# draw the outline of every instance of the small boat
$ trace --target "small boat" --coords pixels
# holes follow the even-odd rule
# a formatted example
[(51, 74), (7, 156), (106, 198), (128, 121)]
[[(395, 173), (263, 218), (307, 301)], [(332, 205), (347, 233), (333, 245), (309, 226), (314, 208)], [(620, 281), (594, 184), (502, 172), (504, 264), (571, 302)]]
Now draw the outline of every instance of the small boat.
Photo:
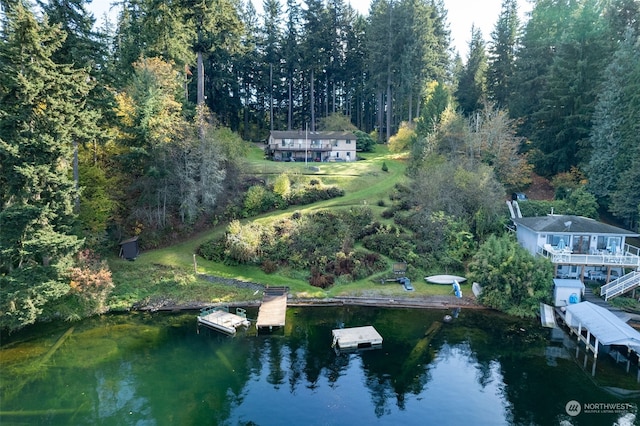
[(466, 281), (466, 278), (458, 276), (450, 275), (436, 275), (432, 276), (425, 277), (425, 279), (428, 283), (444, 285), (451, 285), (456, 281), (459, 283)]

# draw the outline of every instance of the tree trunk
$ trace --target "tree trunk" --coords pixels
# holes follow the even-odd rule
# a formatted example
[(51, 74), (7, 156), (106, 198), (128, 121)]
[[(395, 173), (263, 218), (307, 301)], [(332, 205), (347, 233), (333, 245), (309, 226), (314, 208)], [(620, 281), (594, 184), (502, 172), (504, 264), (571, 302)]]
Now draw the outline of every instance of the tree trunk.
[(76, 192), (74, 198), (74, 211), (76, 214), (79, 213), (80, 206), (79, 179), (79, 172), (78, 149), (78, 144), (77, 140), (73, 140), (73, 174), (74, 184)]
[(270, 76), (269, 84), (270, 84), (269, 88), (270, 98), (269, 102), (270, 104), (270, 130), (272, 131), (274, 130), (273, 117), (273, 64), (270, 64), (270, 73), (269, 78)]
[(293, 89), (293, 79), (290, 73), (289, 75), (288, 88), (288, 105), (287, 126), (287, 130), (292, 130), (292, 125), (293, 115), (292, 111), (293, 107), (293, 97), (292, 93)]
[(311, 123), (311, 131), (315, 133), (315, 104), (314, 83), (314, 71), (312, 68), (311, 73), (311, 80), (310, 93)]
[(203, 105), (205, 100), (204, 89), (204, 70), (203, 57), (202, 52), (197, 52), (197, 106)]
[(389, 66), (387, 77), (386, 113), (386, 138), (385, 143), (388, 143), (391, 135), (392, 119), (392, 95), (391, 84), (392, 86), (391, 77), (391, 71)]

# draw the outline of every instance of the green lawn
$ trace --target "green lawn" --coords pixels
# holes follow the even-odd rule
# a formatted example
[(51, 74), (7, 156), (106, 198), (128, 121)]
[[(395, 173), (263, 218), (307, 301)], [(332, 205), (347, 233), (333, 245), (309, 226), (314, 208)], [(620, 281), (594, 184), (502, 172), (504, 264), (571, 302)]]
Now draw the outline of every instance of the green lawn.
[[(199, 274), (230, 278), (269, 285), (288, 286), (297, 297), (368, 296), (394, 296), (415, 297), (438, 294), (450, 294), (449, 286), (428, 285), (424, 282), (413, 283), (415, 292), (406, 292), (399, 283), (380, 284), (380, 279), (390, 276), (392, 266), (389, 262), (389, 272), (361, 281), (349, 283), (338, 283), (326, 291), (309, 285), (305, 277), (296, 271), (280, 271), (276, 274), (266, 274), (260, 268), (252, 266), (229, 266), (196, 258), (194, 263), (194, 253), (201, 244), (225, 232), (227, 224), (222, 224), (188, 240), (166, 248), (144, 252), (134, 263), (114, 258), (110, 263), (116, 285), (111, 302), (112, 308), (123, 308), (137, 302), (167, 298), (177, 303), (200, 302), (216, 302), (254, 300), (256, 294), (247, 290), (237, 290), (196, 278), (194, 266)], [(259, 175), (277, 175), (286, 171), (320, 177), (323, 183), (336, 185), (345, 190), (345, 196), (304, 206), (297, 206), (249, 219), (265, 223), (291, 214), (295, 211), (306, 213), (322, 209), (364, 205), (370, 206), (377, 220), (382, 220), (380, 214), (384, 208), (378, 206), (379, 199), (389, 203), (389, 196), (395, 184), (405, 182), (405, 156), (390, 153), (385, 146), (377, 145), (376, 152), (361, 155), (366, 159), (350, 163), (315, 163), (309, 164), (276, 162), (265, 160), (261, 149), (253, 145), (247, 158), (249, 172)], [(387, 172), (382, 171), (383, 162), (389, 167)]]

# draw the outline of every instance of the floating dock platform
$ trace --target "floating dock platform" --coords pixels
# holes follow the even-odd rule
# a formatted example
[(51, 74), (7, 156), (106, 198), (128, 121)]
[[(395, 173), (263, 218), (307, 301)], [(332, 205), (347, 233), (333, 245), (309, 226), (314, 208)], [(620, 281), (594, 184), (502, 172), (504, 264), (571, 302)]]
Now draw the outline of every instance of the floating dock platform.
[(246, 317), (246, 311), (241, 308), (236, 308), (236, 314), (230, 313), (226, 307), (215, 307), (202, 309), (197, 319), (198, 324), (202, 324), (210, 328), (224, 333), (230, 335), (235, 335), (238, 328), (242, 327), (246, 328), (250, 326), (250, 322)]
[(383, 341), (382, 337), (373, 326), (366, 326), (362, 327), (357, 327), (342, 329), (336, 329), (332, 330), (333, 341), (332, 342), (332, 347), (339, 350), (354, 350), (363, 349), (378, 348), (382, 346)]
[(256, 325), (258, 331), (265, 330), (271, 331), (274, 327), (282, 327), (285, 325), (287, 302), (288, 287), (267, 287), (264, 292), (262, 304), (259, 309)]

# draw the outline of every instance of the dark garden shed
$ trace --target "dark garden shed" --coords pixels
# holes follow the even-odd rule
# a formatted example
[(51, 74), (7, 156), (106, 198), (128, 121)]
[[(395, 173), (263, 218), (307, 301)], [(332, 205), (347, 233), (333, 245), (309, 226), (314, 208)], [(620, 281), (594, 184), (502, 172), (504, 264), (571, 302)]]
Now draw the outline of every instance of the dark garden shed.
[(139, 254), (139, 247), (138, 236), (125, 240), (119, 243), (120, 249), (119, 256), (124, 259), (130, 260), (134, 260)]

